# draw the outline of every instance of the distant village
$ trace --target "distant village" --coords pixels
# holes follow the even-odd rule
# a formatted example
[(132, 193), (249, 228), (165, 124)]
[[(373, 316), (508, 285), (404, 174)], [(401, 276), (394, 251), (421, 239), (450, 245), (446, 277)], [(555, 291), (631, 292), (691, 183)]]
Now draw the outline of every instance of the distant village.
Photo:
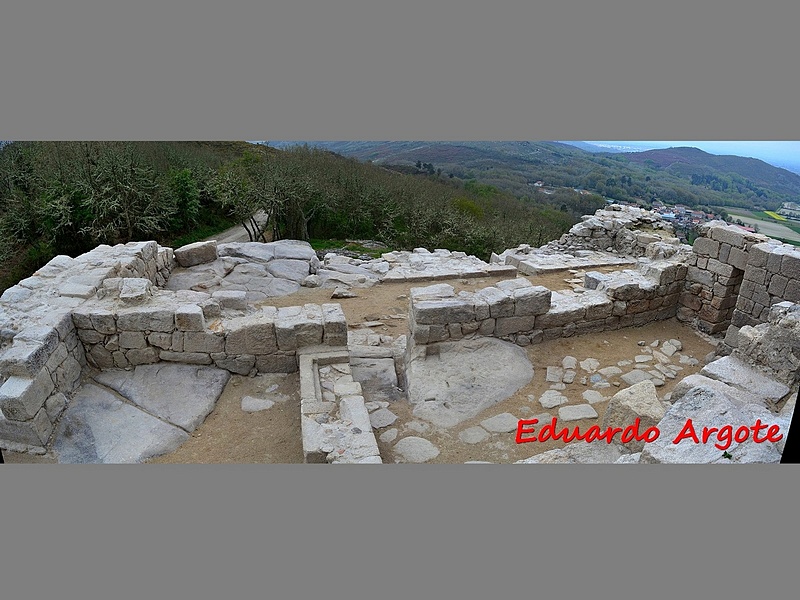
[[(672, 223), (675, 228), (676, 232), (680, 237), (685, 239), (688, 232), (694, 230), (703, 223), (714, 220), (725, 220), (722, 214), (696, 210), (684, 205), (680, 205), (668, 206), (659, 201), (654, 201), (652, 210), (666, 220)], [(736, 226), (747, 232), (753, 233), (757, 232), (754, 228), (746, 225), (736, 224)]]

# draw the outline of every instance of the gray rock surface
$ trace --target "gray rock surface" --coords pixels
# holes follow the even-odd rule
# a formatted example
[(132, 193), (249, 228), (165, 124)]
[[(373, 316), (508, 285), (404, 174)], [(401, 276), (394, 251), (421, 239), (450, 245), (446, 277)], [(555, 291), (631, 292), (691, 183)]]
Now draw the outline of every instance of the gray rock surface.
[(494, 433), (508, 433), (516, 430), (518, 425), (519, 419), (513, 415), (506, 412), (481, 421), (481, 426), (488, 431)]
[(401, 462), (414, 463), (423, 463), (436, 457), (440, 454), (439, 449), (429, 441), (423, 438), (413, 436), (403, 438), (394, 445), (393, 450), (396, 456)]
[(150, 458), (173, 451), (190, 437), (186, 432), (116, 398), (111, 392), (93, 384), (86, 384), (78, 390), (58, 425), (53, 446), (54, 453), (59, 463), (140, 463)]
[(606, 464), (615, 463), (625, 456), (627, 451), (616, 443), (608, 444), (604, 441), (585, 442), (581, 441), (568, 444), (563, 447), (538, 454), (526, 459), (514, 462), (517, 464)]
[(710, 388), (723, 394), (737, 406), (742, 406), (748, 404), (758, 404), (762, 406), (767, 407), (770, 403), (769, 399), (761, 394), (759, 389), (755, 388), (745, 391), (721, 381), (707, 377), (698, 373), (696, 373), (683, 378), (674, 386), (671, 398), (673, 402), (678, 400), (694, 388), (700, 386)]
[(370, 414), (369, 418), (372, 426), (377, 429), (387, 427), (392, 424), (397, 420), (397, 416), (387, 408), (381, 408)]
[(274, 277), (289, 280), (298, 283), (302, 283), (309, 274), (309, 264), (307, 261), (287, 259), (278, 259), (266, 264), (266, 270)]
[[(772, 442), (754, 443), (752, 432), (744, 443), (733, 442), (724, 450), (714, 446), (721, 441), (713, 434), (706, 443), (702, 443), (702, 427), (714, 427), (720, 430), (730, 424), (734, 431), (741, 426), (751, 426), (756, 422), (752, 411), (736, 407), (725, 395), (709, 387), (696, 387), (674, 403), (659, 423), (660, 436), (657, 440), (645, 444), (640, 459), (641, 463), (686, 463), (709, 464), (752, 463), (779, 463), (780, 452)], [(673, 443), (686, 424), (688, 419), (692, 419), (692, 424), (700, 442), (696, 443), (690, 438)], [(770, 419), (763, 411), (761, 415), (763, 423), (782, 424), (782, 419), (774, 414)], [(785, 439), (786, 424), (781, 429)], [(765, 430), (760, 433), (760, 438), (767, 434)], [(723, 452), (727, 452), (731, 458), (724, 457)]]
[(276, 403), (272, 400), (248, 396), (244, 396), (241, 401), (241, 407), (244, 412), (257, 412), (271, 408)]
[[(617, 392), (610, 400), (601, 423), (601, 429), (614, 428), (625, 428), (633, 424), (638, 417), (640, 421), (639, 431), (643, 432), (647, 428), (656, 426), (664, 416), (665, 410), (658, 397), (655, 386), (651, 381), (644, 381)], [(640, 452), (644, 445), (644, 441), (638, 441), (634, 439), (623, 444), (633, 452)]]
[(587, 390), (582, 393), (582, 398), (590, 404), (594, 404), (608, 400), (605, 396), (599, 392), (594, 390)]
[(201, 423), (211, 411), (230, 378), (230, 373), (214, 367), (159, 363), (157, 364), (137, 366), (134, 371), (104, 371), (95, 376), (96, 381), (113, 389), (121, 395), (150, 413), (191, 432)]
[(579, 363), (581, 368), (585, 371), (592, 373), (596, 371), (600, 367), (600, 362), (596, 359), (592, 358), (588, 358)]
[(413, 415), (441, 427), (451, 427), (477, 415), (483, 410), (511, 396), (519, 389), (531, 381), (534, 370), (524, 350), (513, 344), (492, 338), (478, 338), (471, 340), (438, 344), (439, 353), (428, 356), (416, 355), (407, 362), (408, 396), (414, 406)]
[(624, 374), (621, 377), (622, 380), (629, 385), (634, 385), (642, 382), (651, 380), (651, 376), (642, 370), (637, 369)]
[(190, 244), (174, 250), (174, 257), (180, 266), (185, 267), (189, 267), (204, 263), (212, 262), (217, 259), (217, 246), (216, 241), (202, 241)]
[(558, 413), (560, 420), (569, 422), (572, 421), (586, 419), (595, 419), (599, 416), (594, 408), (588, 404), (584, 405), (572, 405), (560, 407)]
[(547, 409), (553, 408), (567, 403), (568, 399), (556, 390), (548, 390), (543, 393), (539, 400), (540, 404)]
[(484, 429), (481, 427), (475, 426), (466, 429), (459, 433), (459, 439), (463, 442), (469, 444), (477, 444), (487, 440), (491, 435)]
[(398, 432), (398, 428), (391, 428), (380, 434), (379, 438), (381, 442), (385, 443), (389, 443), (393, 441), (397, 438)]
[(726, 383), (745, 391), (751, 391), (756, 390), (759, 395), (776, 403), (790, 392), (788, 386), (765, 375), (733, 356), (727, 356), (709, 363), (701, 370), (700, 374)]

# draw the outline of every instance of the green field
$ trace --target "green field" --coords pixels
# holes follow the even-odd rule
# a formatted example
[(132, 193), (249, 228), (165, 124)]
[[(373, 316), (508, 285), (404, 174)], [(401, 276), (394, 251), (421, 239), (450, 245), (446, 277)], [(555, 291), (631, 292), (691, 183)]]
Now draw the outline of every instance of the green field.
[(787, 220), (780, 222), (770, 217), (766, 212), (758, 211), (750, 211), (743, 209), (736, 208), (734, 209), (726, 209), (729, 214), (733, 217), (734, 221), (740, 220), (746, 225), (756, 227), (758, 232), (783, 242), (795, 245), (800, 241), (800, 223), (795, 223)]

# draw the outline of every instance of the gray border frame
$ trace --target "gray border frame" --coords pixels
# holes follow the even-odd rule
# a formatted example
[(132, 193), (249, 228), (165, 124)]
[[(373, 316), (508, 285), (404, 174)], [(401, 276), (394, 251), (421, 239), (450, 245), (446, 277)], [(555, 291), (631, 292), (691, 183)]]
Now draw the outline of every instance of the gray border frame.
[[(253, 2), (136, 2), (119, 7), (97, 0), (46, 2), (31, 0), (4, 6), (0, 30), (0, 139), (800, 139), (796, 109), (799, 6), (766, 1), (746, 6), (720, 2), (672, 2), (646, 7), (636, 0), (589, 2), (566, 0), (545, 6), (516, 3), (406, 2), (380, 6), (365, 0), (290, 3), (275, 7)], [(767, 597), (793, 581), (798, 528), (790, 514), (800, 472), (793, 466), (571, 466), (535, 468), (469, 465), (356, 467), (272, 466), (4, 466), (0, 470), (0, 588), (4, 597), (21, 598), (74, 593), (85, 598), (168, 596), (311, 597), (318, 592), (349, 597), (498, 597), (516, 593), (577, 598), (596, 592), (621, 599), (713, 594)]]

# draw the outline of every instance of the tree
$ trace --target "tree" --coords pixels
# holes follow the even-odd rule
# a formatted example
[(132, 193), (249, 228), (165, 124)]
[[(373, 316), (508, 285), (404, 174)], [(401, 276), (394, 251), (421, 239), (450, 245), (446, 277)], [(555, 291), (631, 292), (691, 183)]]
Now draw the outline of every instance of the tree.
[(167, 188), (171, 202), (175, 208), (175, 214), (173, 218), (173, 227), (187, 230), (197, 224), (200, 211), (200, 191), (198, 183), (191, 169), (185, 168), (178, 170), (171, 170), (167, 176)]
[(97, 154), (92, 161), (93, 166), (88, 181), (83, 181), (86, 203), (93, 217), (91, 222), (81, 230), (95, 243), (119, 243), (142, 237), (149, 237), (165, 229), (174, 211), (168, 200), (158, 187), (152, 166), (145, 163), (142, 157), (132, 143), (103, 143), (97, 149)]
[(262, 196), (254, 190), (254, 185), (247, 173), (247, 164), (239, 160), (227, 164), (220, 168), (209, 180), (209, 189), (214, 199), (227, 209), (230, 215), (242, 224), (248, 235), (250, 241), (259, 241), (262, 237), (263, 233), (255, 217), (256, 212), (262, 207)]

